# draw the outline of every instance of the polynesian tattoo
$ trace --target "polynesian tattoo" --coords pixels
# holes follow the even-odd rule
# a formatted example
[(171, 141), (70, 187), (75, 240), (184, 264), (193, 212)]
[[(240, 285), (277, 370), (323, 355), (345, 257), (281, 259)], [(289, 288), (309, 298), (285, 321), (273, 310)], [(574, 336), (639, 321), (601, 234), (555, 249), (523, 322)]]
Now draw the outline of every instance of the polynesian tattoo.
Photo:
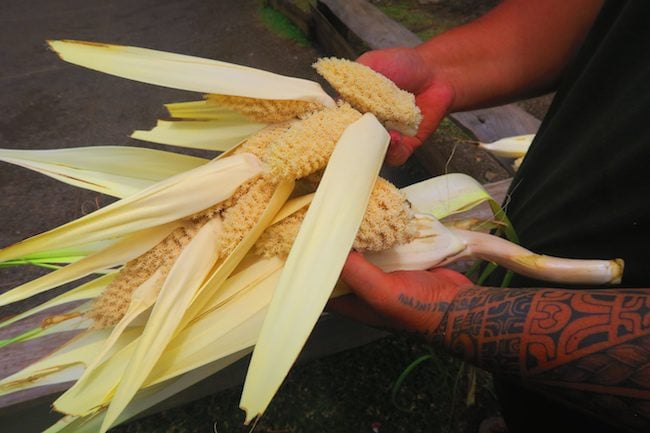
[[(530, 289), (496, 289), (473, 287), (460, 292), (448, 307), (440, 325), (428, 336), (436, 344), (444, 346), (456, 355), (501, 377), (514, 379), (536, 390), (632, 431), (650, 431), (650, 289), (588, 290)], [(411, 299), (414, 308), (420, 303)], [(429, 306), (426, 310), (435, 311), (435, 306)]]

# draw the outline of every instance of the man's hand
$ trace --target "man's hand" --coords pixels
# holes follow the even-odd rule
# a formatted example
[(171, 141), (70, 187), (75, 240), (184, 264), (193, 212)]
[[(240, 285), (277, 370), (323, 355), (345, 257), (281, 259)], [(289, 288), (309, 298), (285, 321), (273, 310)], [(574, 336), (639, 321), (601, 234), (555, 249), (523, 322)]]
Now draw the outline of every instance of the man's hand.
[(414, 94), (416, 98), (416, 103), (423, 114), (423, 118), (416, 136), (412, 137), (403, 135), (396, 131), (391, 131), (391, 144), (386, 158), (388, 163), (392, 165), (401, 165), (408, 159), (415, 149), (421, 145), (426, 138), (434, 132), (452, 104), (454, 93), (450, 85), (436, 78), (432, 69), (427, 66), (421, 56), (415, 49), (407, 48), (392, 48), (367, 52), (357, 59), (358, 62), (367, 66), (390, 79), (399, 87)]
[(457, 272), (442, 268), (429, 271), (405, 271), (386, 273), (366, 260), (360, 253), (351, 252), (342, 273), (342, 278), (358, 298), (342, 297), (330, 301), (330, 309), (362, 321), (374, 326), (411, 331), (427, 336), (437, 329), (449, 305), (462, 288), (472, 287), (471, 281)]

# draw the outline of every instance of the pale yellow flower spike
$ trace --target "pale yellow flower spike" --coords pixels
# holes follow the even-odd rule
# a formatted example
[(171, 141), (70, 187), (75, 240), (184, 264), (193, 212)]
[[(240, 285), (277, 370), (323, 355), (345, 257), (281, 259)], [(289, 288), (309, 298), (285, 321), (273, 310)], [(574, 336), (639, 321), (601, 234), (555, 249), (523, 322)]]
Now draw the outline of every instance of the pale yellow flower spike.
[[(352, 247), (358, 251), (381, 251), (390, 249), (399, 244), (405, 244), (413, 240), (416, 234), (416, 228), (413, 222), (413, 216), (405, 197), (396, 187), (384, 179), (378, 178), (375, 184), (362, 222)], [(274, 224), (265, 231), (255, 245), (255, 254), (265, 257), (287, 257), (306, 213), (306, 206)]]
[(207, 95), (208, 100), (222, 106), (242, 114), (251, 120), (262, 123), (278, 123), (297, 118), (312, 112), (320, 110), (324, 106), (312, 102), (291, 100), (264, 100), (237, 96), (219, 95)]
[(325, 167), (337, 141), (346, 128), (361, 117), (361, 113), (352, 108), (349, 104), (343, 103), (336, 108), (319, 111), (299, 122), (293, 123), (286, 132), (271, 144), (267, 151), (265, 162), (269, 165), (273, 176), (282, 179), (300, 179)]
[(177, 327), (195, 294), (202, 286), (209, 272), (219, 257), (219, 253), (214, 247), (220, 233), (220, 221), (214, 218), (205, 224), (182, 251), (170, 271), (157, 297), (147, 324), (138, 342), (134, 353), (110, 403), (100, 431), (105, 433), (131, 400), (144, 381), (169, 342), (178, 331)]

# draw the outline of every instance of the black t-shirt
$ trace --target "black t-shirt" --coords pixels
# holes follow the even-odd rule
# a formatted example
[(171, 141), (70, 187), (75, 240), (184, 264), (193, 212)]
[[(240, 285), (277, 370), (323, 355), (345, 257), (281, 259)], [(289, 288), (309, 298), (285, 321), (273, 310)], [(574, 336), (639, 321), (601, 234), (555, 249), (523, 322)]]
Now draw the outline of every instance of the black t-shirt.
[[(650, 287), (650, 2), (645, 0), (631, 1), (614, 0), (606, 4), (583, 46), (564, 74), (557, 94), (523, 163), (512, 184), (507, 212), (523, 245), (538, 253), (577, 258), (624, 258), (625, 266), (622, 287)], [(516, 278), (513, 285), (549, 285)]]
[[(564, 73), (558, 92), (522, 165), (511, 186), (511, 196), (506, 210), (523, 245), (537, 253), (576, 258), (624, 258), (625, 266), (622, 287), (650, 287), (650, 0), (613, 0), (606, 3), (583, 45)], [(616, 431), (615, 427), (563, 407), (512, 384), (495, 380), (504, 415), (513, 432), (555, 432), (574, 431), (595, 432)], [(511, 287), (548, 287), (552, 284), (514, 276)], [(490, 283), (498, 284), (499, 276), (496, 272)]]

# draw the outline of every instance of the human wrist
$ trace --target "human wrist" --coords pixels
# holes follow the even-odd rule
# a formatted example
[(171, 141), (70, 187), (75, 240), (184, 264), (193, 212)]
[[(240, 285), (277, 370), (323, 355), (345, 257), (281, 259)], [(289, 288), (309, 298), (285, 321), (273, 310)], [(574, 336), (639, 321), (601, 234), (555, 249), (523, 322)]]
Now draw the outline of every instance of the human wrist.
[(430, 344), (437, 347), (448, 348), (451, 340), (451, 333), (453, 329), (453, 323), (449, 323), (449, 316), (452, 311), (458, 310), (458, 303), (464, 299), (467, 292), (473, 292), (484, 289), (483, 288), (470, 284), (458, 289), (449, 302), (443, 303), (439, 303), (439, 310), (444, 304), (444, 310), (436, 326), (424, 335), (425, 340)]

